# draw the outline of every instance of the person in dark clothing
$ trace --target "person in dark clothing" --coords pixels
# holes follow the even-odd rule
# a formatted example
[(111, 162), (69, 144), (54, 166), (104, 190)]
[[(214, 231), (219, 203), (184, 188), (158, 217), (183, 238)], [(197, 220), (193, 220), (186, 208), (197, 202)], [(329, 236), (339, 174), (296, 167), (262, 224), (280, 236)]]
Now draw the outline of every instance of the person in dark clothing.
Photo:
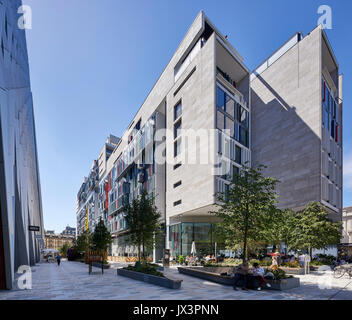
[(56, 256), (58, 266), (60, 266), (61, 261), (61, 257), (59, 253), (57, 256), (57, 258)]
[(244, 262), (240, 265), (237, 267), (235, 275), (234, 280), (233, 290), (237, 290), (237, 285), (241, 280), (242, 286), (242, 290), (247, 290), (247, 278), (249, 269), (248, 266), (248, 262)]

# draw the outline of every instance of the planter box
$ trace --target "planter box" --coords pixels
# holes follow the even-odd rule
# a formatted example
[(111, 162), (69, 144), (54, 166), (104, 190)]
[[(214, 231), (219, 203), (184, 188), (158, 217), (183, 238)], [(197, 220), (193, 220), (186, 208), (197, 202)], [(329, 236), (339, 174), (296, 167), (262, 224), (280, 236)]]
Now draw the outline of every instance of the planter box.
[(300, 279), (298, 278), (293, 277), (291, 278), (284, 279), (278, 280), (268, 280), (267, 278), (267, 282), (271, 285), (271, 288), (267, 288), (265, 289), (278, 290), (286, 290), (298, 287), (300, 286)]
[(183, 280), (173, 280), (165, 277), (161, 277), (134, 271), (128, 270), (121, 268), (122, 269), (117, 269), (117, 274), (123, 276), (128, 277), (135, 280), (142, 281), (160, 286), (172, 289), (180, 289), (182, 281)]
[[(211, 270), (216, 272), (208, 272), (208, 267), (200, 268), (190, 268), (178, 267), (179, 273), (185, 274), (206, 280), (214, 282), (225, 285), (229, 285), (233, 286), (234, 282), (234, 278), (230, 276), (222, 275), (217, 271), (223, 272), (227, 272), (224, 268), (218, 267), (220, 268), (211, 268)], [(300, 278), (286, 278), (288, 279), (276, 280), (267, 280), (270, 285), (271, 283), (271, 288), (266, 289), (279, 290), (285, 290), (301, 286), (300, 285)]]
[(178, 267), (178, 269), (179, 273), (180, 273), (200, 278), (206, 280), (226, 285), (230, 285), (232, 286), (234, 282), (234, 279), (230, 276), (223, 276), (218, 273), (211, 272), (205, 270), (209, 268), (207, 267), (199, 267), (193, 268), (187, 267), (189, 268), (183, 267)]
[[(295, 275), (305, 275), (304, 268), (298, 268), (282, 267), (280, 266), (279, 268), (283, 270), (288, 274)], [(310, 271), (317, 271), (318, 269), (318, 267), (314, 266), (310, 266)]]
[[(97, 262), (92, 262), (92, 266), (95, 267), (96, 267), (101, 269), (102, 265), (101, 267), (101, 263)], [(103, 264), (103, 269), (109, 269), (110, 267), (110, 265), (108, 264)]]

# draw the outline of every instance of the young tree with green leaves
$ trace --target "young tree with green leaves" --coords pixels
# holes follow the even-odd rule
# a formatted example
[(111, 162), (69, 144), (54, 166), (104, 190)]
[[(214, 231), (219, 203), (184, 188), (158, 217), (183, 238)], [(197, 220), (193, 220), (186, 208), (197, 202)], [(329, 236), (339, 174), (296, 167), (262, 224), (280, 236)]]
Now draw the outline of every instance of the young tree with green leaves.
[(289, 209), (281, 210), (277, 208), (271, 218), (271, 222), (268, 225), (267, 229), (264, 230), (264, 234), (267, 242), (273, 245), (277, 245), (276, 246), (278, 250), (281, 242), (284, 242), (289, 249), (292, 244), (293, 238), (293, 234), (295, 226), (295, 214), (293, 210)]
[(112, 242), (112, 238), (110, 233), (106, 227), (103, 220), (101, 219), (95, 227), (94, 232), (91, 234), (90, 239), (90, 246), (93, 251), (99, 251), (104, 253), (107, 252), (108, 248)]
[(71, 246), (67, 243), (65, 243), (60, 247), (59, 252), (63, 257), (66, 257), (67, 256), (67, 252), (70, 247)]
[(292, 238), (294, 240), (292, 244), (293, 248), (297, 250), (308, 250), (312, 259), (312, 249), (323, 249), (330, 245), (335, 245), (340, 243), (342, 223), (340, 222), (334, 222), (328, 218), (328, 214), (325, 208), (319, 202), (309, 202), (304, 209), (298, 212), (295, 217), (295, 226)]
[(159, 220), (161, 216), (154, 204), (154, 198), (149, 196), (145, 191), (137, 198), (132, 200), (132, 203), (124, 207), (125, 217), (129, 232), (129, 241), (138, 248), (138, 259), (140, 263), (142, 257), (145, 262), (145, 249), (153, 249), (156, 237), (159, 235), (161, 228)]
[(263, 232), (271, 222), (271, 218), (277, 209), (275, 207), (277, 195), (275, 191), (278, 180), (271, 177), (265, 177), (262, 172), (265, 166), (261, 165), (255, 168), (251, 168), (244, 165), (239, 173), (235, 175), (227, 193), (221, 193), (216, 196), (218, 200), (217, 205), (218, 210), (211, 212), (217, 215), (221, 220), (216, 229), (225, 242), (228, 247), (232, 247), (239, 243), (242, 243), (243, 261), (248, 261), (248, 240), (259, 241), (265, 239)]

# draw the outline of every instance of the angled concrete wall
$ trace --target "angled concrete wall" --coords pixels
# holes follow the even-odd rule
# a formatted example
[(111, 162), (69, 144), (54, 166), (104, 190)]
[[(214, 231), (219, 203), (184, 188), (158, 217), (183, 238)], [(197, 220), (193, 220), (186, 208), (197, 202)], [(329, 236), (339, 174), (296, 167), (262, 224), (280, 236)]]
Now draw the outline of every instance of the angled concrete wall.
[(18, 17), (17, 11), (22, 2), (18, 0), (2, 0), (0, 4), (0, 131), (0, 186), (1, 223), (2, 227), (1, 234), (4, 245), (4, 254), (0, 259), (4, 259), (6, 279), (5, 287), (9, 289), (12, 285), (15, 273), (20, 265), (32, 265), (39, 261), (39, 249), (41, 241), (37, 239), (34, 233), (27, 230), (30, 225), (39, 226), (41, 231), (36, 235), (44, 237), (42, 209), (37, 154), (36, 138), (31, 90), (30, 86), (28, 61), (26, 45), (25, 32), (18, 28)]

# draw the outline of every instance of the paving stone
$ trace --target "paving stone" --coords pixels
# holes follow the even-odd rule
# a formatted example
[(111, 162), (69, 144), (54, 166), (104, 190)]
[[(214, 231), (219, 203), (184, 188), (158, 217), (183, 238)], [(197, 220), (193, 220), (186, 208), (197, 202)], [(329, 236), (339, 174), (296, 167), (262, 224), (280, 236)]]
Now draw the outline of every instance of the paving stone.
[(332, 272), (316, 273), (299, 276), (301, 283), (301, 287), (281, 292), (268, 290), (258, 291), (235, 291), (230, 287), (179, 274), (176, 268), (169, 268), (164, 272), (175, 278), (183, 279), (181, 289), (174, 290), (156, 286), (116, 275), (116, 269), (126, 265), (117, 263), (113, 264), (111, 269), (105, 270), (103, 275), (99, 272), (89, 275), (87, 265), (75, 262), (62, 261), (60, 267), (54, 264), (42, 263), (32, 267), (32, 290), (18, 290), (0, 291), (0, 300), (34, 299), (39, 300), (63, 300), (67, 299), (74, 300), (88, 299), (103, 300), (133, 299), (138, 300), (143, 299), (152, 300), (156, 299), (167, 300), (171, 299), (184, 300), (220, 299), (241, 300), (272, 300), (293, 299), (297, 300), (310, 299), (333, 299), (352, 300), (352, 280), (347, 277), (339, 279), (333, 279)]

